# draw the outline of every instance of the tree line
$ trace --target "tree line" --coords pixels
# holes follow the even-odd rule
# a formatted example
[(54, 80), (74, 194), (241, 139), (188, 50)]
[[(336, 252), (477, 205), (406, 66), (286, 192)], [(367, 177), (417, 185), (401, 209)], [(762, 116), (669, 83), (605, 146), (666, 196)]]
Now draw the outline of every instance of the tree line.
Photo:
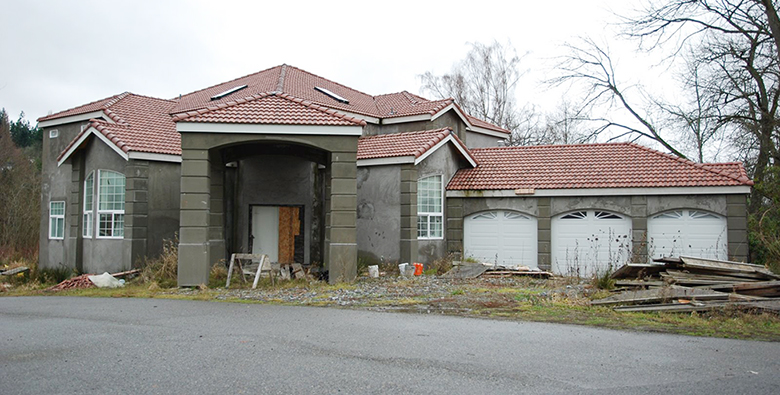
[(0, 109), (0, 262), (25, 258), (32, 259), (37, 256), (40, 227), (41, 172), (41, 157), (42, 135), (40, 130), (24, 119), (24, 113), (21, 114), (17, 121), (10, 121), (5, 109)]

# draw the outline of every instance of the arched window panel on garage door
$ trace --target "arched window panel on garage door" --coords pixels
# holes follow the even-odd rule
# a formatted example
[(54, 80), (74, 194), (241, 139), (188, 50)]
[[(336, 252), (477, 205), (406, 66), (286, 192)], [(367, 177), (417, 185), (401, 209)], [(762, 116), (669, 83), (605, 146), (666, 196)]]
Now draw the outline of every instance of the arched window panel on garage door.
[(520, 266), (537, 267), (537, 218), (509, 210), (493, 210), (470, 215), (464, 219), (464, 257), (475, 259), (482, 262), (508, 266)]
[(556, 274), (584, 277), (601, 274), (615, 270), (630, 260), (631, 254), (631, 219), (619, 214), (603, 210), (585, 210), (566, 213), (557, 216), (552, 219), (551, 230), (551, 251), (552, 269)]
[(650, 259), (664, 257), (677, 257), (681, 255), (724, 260), (728, 258), (727, 222), (725, 217), (712, 213), (700, 210), (686, 210), (667, 211), (653, 216), (648, 219), (648, 254)]

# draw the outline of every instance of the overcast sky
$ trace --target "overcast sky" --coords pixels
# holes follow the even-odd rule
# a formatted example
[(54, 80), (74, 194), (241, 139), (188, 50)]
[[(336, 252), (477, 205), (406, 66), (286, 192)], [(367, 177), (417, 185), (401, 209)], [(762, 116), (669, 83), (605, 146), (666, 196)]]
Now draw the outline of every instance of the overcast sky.
[[(582, 34), (607, 41), (624, 64), (637, 63), (636, 56), (626, 49), (631, 46), (612, 41), (614, 34), (608, 24), (616, 21), (613, 12), (624, 13), (632, 6), (626, 0), (490, 1), (395, 1), (391, 2), (283, 1), (267, 2), (255, 1), (64, 1), (4, 0), (0, 24), (3, 55), (0, 59), (0, 107), (4, 107), (13, 121), (23, 110), (29, 120), (126, 91), (162, 98), (170, 98), (284, 63), (289, 64), (373, 95), (407, 90), (418, 94), (420, 83), (417, 76), (427, 71), (443, 74), (469, 50), (468, 42), (510, 41), (520, 54), (528, 52), (521, 66), (529, 71), (518, 90), (518, 102), (530, 101), (548, 108), (563, 94), (540, 84), (552, 66), (551, 57), (561, 53), (560, 44)], [(636, 74), (636, 66), (624, 68)]]

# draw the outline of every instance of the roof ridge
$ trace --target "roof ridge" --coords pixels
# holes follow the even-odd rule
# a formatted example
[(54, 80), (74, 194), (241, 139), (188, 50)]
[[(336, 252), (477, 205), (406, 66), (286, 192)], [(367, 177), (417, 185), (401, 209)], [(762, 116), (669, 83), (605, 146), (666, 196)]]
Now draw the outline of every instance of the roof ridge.
[(709, 163), (697, 163), (685, 158), (666, 153), (631, 142), (632, 143), (625, 143), (632, 147), (647, 151), (648, 152), (671, 159), (686, 165), (691, 166), (705, 170), (715, 174), (727, 177), (740, 182), (740, 183), (748, 185), (753, 185), (753, 181), (751, 180), (745, 175), (741, 177), (735, 175), (724, 170), (714, 169)]
[(263, 92), (240, 99), (237, 99), (210, 106), (202, 109), (194, 110), (174, 115), (171, 121), (176, 122), (181, 121), (193, 116), (202, 115), (223, 109), (229, 108), (251, 102), (263, 99), (271, 96), (275, 96), (289, 101), (330, 115), (362, 126), (366, 126), (366, 122), (360, 119), (348, 116), (330, 108), (314, 103), (308, 100), (301, 99), (289, 94), (282, 92)]
[(282, 92), (284, 88), (286, 73), (287, 64), (282, 64), (276, 90), (278, 92)]
[(216, 87), (220, 85), (226, 84), (245, 78), (259, 74), (276, 68), (280, 68), (285, 64), (282, 64), (248, 74), (226, 81), (217, 83), (204, 88), (189, 92), (182, 96), (188, 96), (200, 92)]
[(177, 100), (173, 99), (168, 99), (155, 97), (146, 95), (138, 94), (130, 92), (124, 92), (129, 94), (127, 95), (129, 96), (133, 96), (143, 98), (150, 99), (172, 103), (177, 103)]

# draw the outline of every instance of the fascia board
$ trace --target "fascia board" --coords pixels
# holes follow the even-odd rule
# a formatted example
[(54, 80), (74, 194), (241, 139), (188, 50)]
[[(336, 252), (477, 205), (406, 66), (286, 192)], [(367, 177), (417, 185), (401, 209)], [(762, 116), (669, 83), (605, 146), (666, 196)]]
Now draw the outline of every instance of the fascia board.
[(180, 155), (168, 154), (152, 153), (132, 151), (128, 155), (129, 159), (155, 161), (164, 162), (181, 163), (182, 159)]
[(105, 116), (105, 113), (101, 110), (92, 112), (59, 118), (43, 121), (38, 123), (38, 127), (42, 128), (65, 124), (77, 122), (82, 121), (87, 121), (91, 119), (96, 119), (101, 118), (105, 120), (110, 123), (116, 123), (109, 117)]
[(383, 118), (381, 124), (394, 124), (410, 122), (421, 121), (427, 121), (431, 120), (431, 114), (420, 114), (418, 115), (405, 116), (390, 118)]
[(458, 144), (456, 140), (450, 134), (415, 160), (413, 164), (417, 165), (425, 159), (432, 154), (442, 146), (450, 142), (454, 145), (463, 156), (473, 167), (477, 167), (477, 163), (467, 154), (463, 147)]
[(84, 142), (90, 135), (94, 135), (105, 143), (113, 150), (123, 158), (127, 161), (129, 158), (128, 154), (120, 148), (109, 139), (93, 127), (89, 127), (81, 136), (78, 140), (74, 143), (57, 163), (58, 167), (62, 165)]
[(212, 133), (230, 133), (253, 134), (274, 134), (297, 135), (329, 135), (362, 136), (362, 126), (309, 125), (287, 125), (265, 124), (243, 124), (221, 123), (179, 122), (177, 122), (176, 126), (177, 132)]
[(398, 156), (396, 157), (379, 158), (359, 159), (356, 163), (357, 167), (373, 166), (386, 165), (394, 165), (415, 163), (415, 156)]
[(594, 188), (572, 189), (536, 189), (532, 195), (516, 195), (515, 189), (505, 190), (448, 190), (446, 196), (449, 197), (567, 197), (590, 196), (615, 196), (644, 195), (706, 195), (729, 194), (749, 194), (752, 189), (748, 186), (714, 186), (710, 187), (672, 187), (650, 188), (636, 187), (638, 188)]
[(472, 127), (467, 127), (467, 131), (488, 135), (494, 137), (498, 137), (504, 139), (508, 138), (510, 135), (506, 133), (496, 131), (488, 129), (475, 126), (470, 126)]

